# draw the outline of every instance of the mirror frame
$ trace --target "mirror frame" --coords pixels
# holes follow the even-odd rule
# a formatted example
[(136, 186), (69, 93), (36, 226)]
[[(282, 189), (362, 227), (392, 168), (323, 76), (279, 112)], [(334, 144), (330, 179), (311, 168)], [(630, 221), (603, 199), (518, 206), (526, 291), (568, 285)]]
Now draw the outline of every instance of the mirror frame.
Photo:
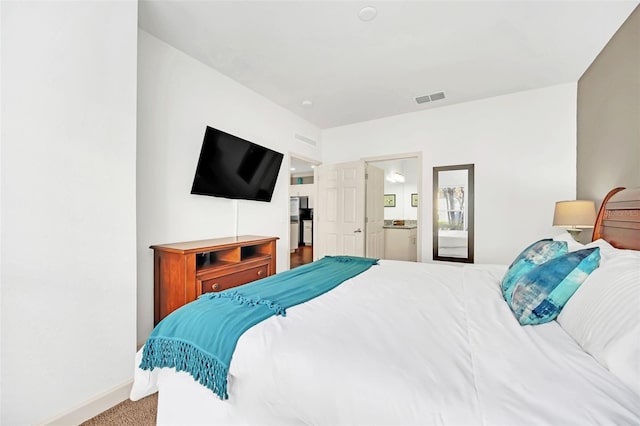
[[(455, 262), (470, 263), (474, 263), (474, 164), (457, 165), (437, 167), (433, 167), (433, 247), (433, 260)], [(439, 229), (438, 222), (438, 203), (439, 181), (439, 173), (446, 171), (455, 171), (458, 170), (467, 170), (467, 218), (465, 218), (467, 225), (467, 257), (440, 256), (438, 250), (438, 233)]]

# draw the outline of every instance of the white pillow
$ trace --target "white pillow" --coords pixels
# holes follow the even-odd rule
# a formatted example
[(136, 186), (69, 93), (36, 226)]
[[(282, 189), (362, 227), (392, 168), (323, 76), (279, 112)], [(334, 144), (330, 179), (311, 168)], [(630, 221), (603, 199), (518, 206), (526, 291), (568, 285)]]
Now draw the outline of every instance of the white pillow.
[(630, 388), (640, 395), (640, 251), (624, 250), (617, 249), (602, 240), (586, 244), (585, 248), (600, 247), (601, 257), (600, 267), (593, 271), (568, 302), (557, 318), (557, 323), (587, 352), (608, 369)]
[(567, 242), (568, 247), (568, 251), (571, 252), (579, 250), (585, 248), (583, 244), (575, 240), (573, 236), (565, 230), (559, 234), (553, 237), (553, 241), (563, 241)]

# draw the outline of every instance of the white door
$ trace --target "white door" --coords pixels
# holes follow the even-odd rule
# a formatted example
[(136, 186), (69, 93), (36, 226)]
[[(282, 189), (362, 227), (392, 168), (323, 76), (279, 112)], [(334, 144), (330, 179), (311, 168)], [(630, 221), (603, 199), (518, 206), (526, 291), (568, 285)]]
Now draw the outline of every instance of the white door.
[(315, 234), (314, 259), (319, 259), (327, 255), (342, 255), (365, 256), (364, 242), (365, 236), (365, 164), (361, 161), (329, 165), (322, 165), (317, 168), (318, 201), (313, 215), (317, 225), (317, 230)]
[(385, 258), (384, 248), (385, 246), (384, 235), (384, 208), (383, 204), (384, 194), (384, 170), (367, 164), (366, 171), (366, 216), (365, 220), (366, 224), (366, 256), (372, 258)]

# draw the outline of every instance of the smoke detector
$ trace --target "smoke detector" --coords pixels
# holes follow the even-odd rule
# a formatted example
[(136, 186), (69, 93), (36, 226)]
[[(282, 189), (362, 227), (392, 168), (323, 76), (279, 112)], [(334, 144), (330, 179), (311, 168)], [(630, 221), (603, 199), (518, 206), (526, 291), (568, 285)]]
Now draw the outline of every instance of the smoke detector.
[(364, 7), (358, 12), (358, 16), (360, 20), (364, 22), (368, 22), (373, 20), (376, 18), (377, 14), (377, 9), (373, 7), (369, 6), (365, 7)]

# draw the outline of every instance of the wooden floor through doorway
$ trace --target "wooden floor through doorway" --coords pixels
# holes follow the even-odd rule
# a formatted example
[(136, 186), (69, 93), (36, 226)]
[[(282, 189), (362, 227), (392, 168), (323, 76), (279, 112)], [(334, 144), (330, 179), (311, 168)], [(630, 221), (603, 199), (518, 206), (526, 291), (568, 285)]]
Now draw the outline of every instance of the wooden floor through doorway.
[(290, 254), (290, 268), (292, 269), (298, 266), (313, 262), (313, 246), (300, 245), (294, 252)]

